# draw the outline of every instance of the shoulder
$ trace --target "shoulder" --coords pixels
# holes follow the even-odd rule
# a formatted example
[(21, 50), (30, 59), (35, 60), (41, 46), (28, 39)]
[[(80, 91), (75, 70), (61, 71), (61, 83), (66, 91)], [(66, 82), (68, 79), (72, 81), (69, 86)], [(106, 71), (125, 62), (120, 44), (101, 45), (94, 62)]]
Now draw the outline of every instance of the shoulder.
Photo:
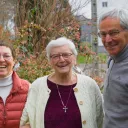
[(27, 90), (28, 90), (31, 84), (26, 80), (22, 79), (20, 79), (22, 89)]
[(29, 98), (32, 99), (36, 99), (38, 95), (39, 96), (42, 96), (40, 95), (45, 94), (48, 89), (47, 82), (47, 77), (49, 76), (46, 76), (38, 78), (31, 84), (29, 91)]
[(39, 89), (43, 87), (43, 88), (47, 87), (47, 81), (48, 75), (46, 76), (40, 77), (35, 80), (31, 85), (31, 88), (34, 89)]
[(90, 77), (85, 75), (77, 74), (77, 78), (78, 84), (79, 85), (83, 88), (89, 89), (91, 91), (92, 90), (99, 89), (99, 86), (97, 84), (95, 80)]
[(18, 76), (16, 72), (13, 72), (12, 76), (13, 80), (13, 87), (16, 88), (14, 89), (19, 88), (23, 90), (26, 90), (26, 92), (29, 88), (30, 84), (27, 80), (23, 79), (22, 79)]
[(29, 86), (30, 84), (30, 82), (24, 79), (20, 79), (22, 85), (25, 85)]
[(95, 83), (96, 84), (95, 80), (88, 76), (80, 74), (77, 74), (77, 76), (78, 80), (79, 80), (83, 83)]

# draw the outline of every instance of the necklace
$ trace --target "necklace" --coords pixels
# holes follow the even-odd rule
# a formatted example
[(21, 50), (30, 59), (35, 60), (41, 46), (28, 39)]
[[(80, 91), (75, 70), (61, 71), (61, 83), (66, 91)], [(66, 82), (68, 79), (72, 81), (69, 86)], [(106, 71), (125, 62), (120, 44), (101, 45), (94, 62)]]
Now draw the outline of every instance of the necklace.
[(57, 90), (62, 104), (64, 112), (66, 113), (68, 108), (67, 106), (69, 101), (70, 95), (71, 95), (72, 85), (70, 89), (70, 90), (66, 104), (65, 105), (62, 99), (62, 97), (60, 93), (58, 85), (56, 83)]

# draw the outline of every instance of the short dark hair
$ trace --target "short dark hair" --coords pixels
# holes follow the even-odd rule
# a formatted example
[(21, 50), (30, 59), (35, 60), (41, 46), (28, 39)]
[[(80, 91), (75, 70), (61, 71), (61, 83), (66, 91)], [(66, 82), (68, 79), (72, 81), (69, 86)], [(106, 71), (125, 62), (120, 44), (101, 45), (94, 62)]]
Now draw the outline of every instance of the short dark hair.
[(15, 50), (13, 47), (13, 45), (9, 42), (2, 40), (0, 40), (0, 46), (4, 46), (9, 48), (11, 51), (13, 58), (16, 59), (16, 55)]

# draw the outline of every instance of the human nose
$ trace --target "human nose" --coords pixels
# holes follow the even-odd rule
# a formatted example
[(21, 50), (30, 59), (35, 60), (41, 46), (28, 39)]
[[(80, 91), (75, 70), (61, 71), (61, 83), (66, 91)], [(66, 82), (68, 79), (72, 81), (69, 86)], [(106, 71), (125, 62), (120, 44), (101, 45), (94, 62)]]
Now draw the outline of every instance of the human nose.
[(59, 60), (64, 61), (64, 58), (61, 54), (59, 57)]
[(111, 42), (112, 40), (111, 36), (108, 34), (106, 34), (105, 41), (107, 42)]
[(4, 55), (0, 55), (0, 61), (4, 61), (5, 60), (3, 56)]

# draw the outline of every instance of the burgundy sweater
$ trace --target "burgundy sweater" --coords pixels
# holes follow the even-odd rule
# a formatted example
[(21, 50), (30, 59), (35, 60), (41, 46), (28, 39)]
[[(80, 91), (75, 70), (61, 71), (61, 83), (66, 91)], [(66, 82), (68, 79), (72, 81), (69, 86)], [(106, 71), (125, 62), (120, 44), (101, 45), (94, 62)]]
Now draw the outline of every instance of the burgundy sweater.
[(58, 85), (59, 89), (62, 99), (64, 103), (65, 104), (66, 104), (69, 94), (71, 87), (72, 85), (71, 95), (70, 96), (67, 106), (68, 108), (66, 114), (63, 108), (63, 106), (60, 99), (57, 89), (56, 84), (48, 80), (48, 86), (51, 91), (49, 99), (47, 103), (44, 116), (45, 128), (82, 128), (81, 119), (80, 111), (79, 110), (76, 99), (74, 93), (73, 88), (77, 85), (75, 84), (71, 85), (71, 86), (66, 86)]

